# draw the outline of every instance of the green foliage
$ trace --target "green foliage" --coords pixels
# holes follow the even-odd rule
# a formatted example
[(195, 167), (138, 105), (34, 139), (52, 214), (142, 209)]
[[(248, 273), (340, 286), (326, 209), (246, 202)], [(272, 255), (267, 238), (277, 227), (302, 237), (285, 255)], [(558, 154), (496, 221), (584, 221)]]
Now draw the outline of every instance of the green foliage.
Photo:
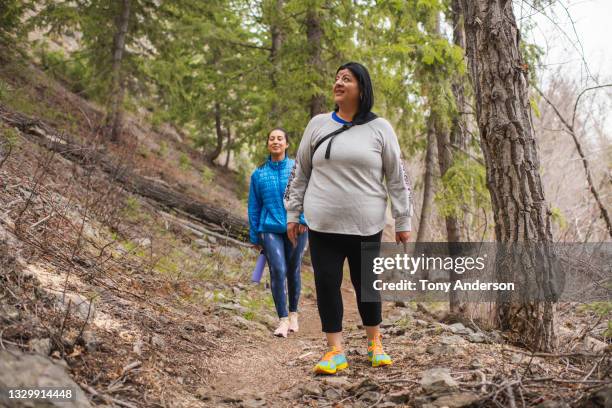
[(127, 253), (131, 254), (137, 257), (142, 259), (146, 259), (148, 255), (147, 251), (137, 243), (134, 242), (130, 240), (125, 240), (127, 241), (121, 241), (121, 244)]
[[(440, 0), (422, 0), (371, 2), (285, 0), (279, 9), (277, 0), (181, 0), (155, 5), (147, 0), (132, 0), (123, 69), (128, 87), (127, 106), (147, 106), (156, 125), (168, 120), (180, 126), (192, 137), (195, 147), (209, 149), (216, 144), (218, 124), (224, 133), (231, 125), (233, 152), (240, 152), (245, 147), (254, 147), (255, 156), (265, 153), (265, 146), (260, 142), (273, 126), (283, 126), (298, 140), (309, 118), (309, 105), (314, 95), (324, 95), (326, 110), (332, 110), (331, 88), (335, 71), (339, 65), (350, 60), (360, 61), (369, 67), (376, 93), (375, 111), (393, 122), (404, 150), (411, 153), (422, 148), (418, 141), (424, 127), (423, 117), (434, 106), (440, 124), (449, 126), (454, 108), (448, 101), (449, 87), (443, 80), (464, 72), (462, 52), (438, 32), (440, 14), (448, 9), (448, 4)], [(47, 31), (50, 37), (62, 35), (73, 39), (78, 47), (69, 56), (41, 48), (40, 57), (43, 68), (66, 81), (73, 90), (92, 99), (104, 102), (108, 96), (114, 36), (122, 2), (108, 2), (104, 0), (79, 0), (69, 1), (42, 0), (36, 15), (28, 21), (30, 26)], [(316, 18), (321, 26), (320, 63), (312, 64), (314, 45), (307, 40), (307, 18)], [(273, 27), (282, 33), (281, 49), (273, 59), (270, 53)], [(295, 152), (299, 143), (290, 144), (290, 153)]]
[(0, 79), (0, 100), (4, 100), (6, 99), (10, 91), (10, 88), (8, 84), (4, 81)]
[[(537, 83), (537, 68), (541, 65), (542, 57), (544, 53), (543, 49), (535, 44), (532, 44), (521, 41), (519, 45), (523, 59), (524, 63), (523, 69), (527, 72), (527, 76), (531, 83)], [(529, 28), (523, 28), (523, 30), (527, 30)]]
[[(126, 38), (126, 53), (123, 66), (128, 92), (125, 105), (133, 109), (144, 107), (150, 112), (155, 127), (169, 121), (181, 128), (195, 147), (205, 154), (217, 144), (218, 134), (227, 143), (227, 131), (231, 131), (231, 148), (236, 156), (245, 151), (257, 161), (265, 155), (265, 137), (272, 126), (284, 126), (291, 135), (290, 154), (296, 151), (299, 139), (310, 117), (310, 102), (315, 95), (323, 95), (325, 110), (333, 109), (331, 90), (336, 69), (347, 61), (361, 61), (370, 71), (376, 96), (373, 110), (393, 123), (405, 155), (410, 157), (425, 148), (424, 134), (429, 120), (439, 130), (449, 130), (459, 114), (452, 98), (451, 84), (465, 79), (463, 51), (449, 41), (441, 27), (441, 17), (449, 12), (449, 2), (440, 0), (373, 1), (275, 0), (183, 0), (155, 3), (145, 0), (131, 0), (131, 17)], [(41, 47), (39, 54), (43, 68), (68, 83), (72, 90), (98, 101), (107, 100), (114, 41), (122, 3), (102, 0), (42, 1), (29, 25), (48, 32), (49, 38), (68, 37), (77, 45), (68, 55)], [(488, 205), (483, 166), (465, 160), (454, 166), (444, 181), (444, 193), (439, 193), (438, 202), (445, 214), (457, 214), (461, 205)], [(253, 166), (248, 159), (238, 161), (237, 190), (246, 200), (248, 179)], [(308, 20), (317, 19), (322, 31), (319, 47), (308, 39)], [(281, 33), (281, 46), (276, 55), (271, 54), (273, 30)], [(538, 56), (538, 48), (524, 44), (527, 65)], [(188, 154), (181, 154), (178, 165), (181, 170), (192, 169)], [(163, 140), (156, 154), (163, 158), (167, 156), (168, 146)], [(204, 184), (212, 182), (212, 173), (203, 168), (201, 178)], [(317, 63), (313, 59), (314, 51), (321, 53)]]
[(20, 145), (20, 139), (18, 131), (16, 129), (9, 127), (0, 127), (0, 135), (3, 137), (0, 141), (0, 147), (5, 150), (11, 150)]
[(134, 218), (138, 217), (141, 213), (141, 207), (140, 203), (138, 199), (132, 196), (131, 196), (127, 198), (124, 209), (124, 213), (126, 217), (134, 219)]
[(190, 170), (191, 166), (191, 161), (189, 157), (186, 153), (182, 153), (179, 157), (179, 168), (184, 171)]
[(567, 224), (566, 218), (563, 215), (561, 211), (558, 207), (552, 207), (551, 210), (551, 217), (553, 221), (554, 222), (559, 225), (560, 228), (562, 229), (566, 228)]
[(607, 316), (612, 314), (612, 302), (606, 301), (599, 302), (595, 302), (583, 305), (579, 308), (583, 311), (589, 311), (594, 313), (600, 316)]
[(595, 302), (583, 305), (581, 305), (580, 310), (587, 312), (591, 312), (595, 314), (598, 318), (603, 319), (607, 319), (607, 328), (604, 332), (603, 335), (608, 338), (612, 338), (612, 302), (608, 301), (602, 301), (598, 302)]
[(0, 46), (9, 50), (15, 50), (15, 48), (20, 46), (25, 34), (23, 27), (22, 19), (26, 12), (32, 10), (35, 4), (29, 0), (2, 0), (0, 3)]
[(164, 158), (167, 156), (168, 152), (168, 145), (166, 141), (164, 140), (162, 140), (159, 144), (159, 148), (156, 152), (156, 153), (159, 157)]
[(99, 100), (103, 92), (102, 84), (93, 80), (94, 73), (91, 68), (87, 60), (67, 57), (62, 50), (52, 51), (48, 50), (42, 45), (36, 48), (36, 54), (40, 60), (41, 68), (54, 77), (65, 83), (72, 92), (77, 93), (94, 100)]
[(412, 316), (409, 314), (407, 314), (403, 316), (398, 320), (395, 323), (396, 326), (403, 329), (407, 329), (411, 328), (414, 324)]
[(272, 298), (267, 290), (260, 290), (256, 292), (252, 289), (247, 297), (246, 295), (240, 297), (239, 301), (241, 305), (245, 307), (248, 310), (242, 316), (249, 320), (256, 320), (257, 316), (262, 316), (263, 312), (268, 312), (274, 310), (274, 303)]
[(165, 256), (159, 258), (156, 263), (154, 269), (159, 273), (176, 277), (180, 274), (181, 269), (179, 264), (179, 260), (182, 254), (177, 250), (173, 250), (169, 255)]
[(466, 208), (490, 208), (490, 196), (486, 186), (486, 171), (484, 166), (466, 155), (457, 155), (452, 167), (448, 169), (442, 180), (442, 188), (435, 194), (435, 201), (442, 216), (452, 216), (460, 219)]
[[(112, 72), (115, 36), (118, 30), (118, 22), (123, 11), (123, 1), (83, 0), (66, 1), (45, 0), (37, 2), (37, 13), (28, 20), (28, 27), (43, 30), (47, 33), (46, 38), (71, 38), (77, 45), (77, 49), (67, 56), (52, 54), (46, 57), (53, 73), (68, 80), (71, 85), (85, 92), (86, 96), (102, 101), (107, 101), (114, 87), (110, 86), (113, 77)], [(133, 94), (128, 96), (144, 96), (150, 92), (149, 80), (146, 76), (146, 61), (160, 42), (165, 40), (160, 32), (162, 27), (160, 19), (174, 6), (164, 1), (160, 7), (147, 0), (131, 0), (129, 20), (121, 66), (122, 75)], [(43, 43), (41, 52), (48, 54)]]
[[(43, 117), (48, 120), (52, 120), (70, 118), (71, 114), (54, 105), (45, 103), (40, 100), (40, 96), (33, 96), (29, 93), (27, 88), (23, 89), (19, 88), (16, 89), (12, 86), (3, 81), (0, 81), (0, 100), (12, 109), (25, 114), (39, 116)], [(22, 70), (27, 69), (20, 63), (14, 63), (9, 70)]]
[(541, 114), (539, 107), (535, 98), (531, 97), (529, 100), (531, 109), (532, 109), (537, 118), (540, 118)]
[(149, 155), (149, 151), (147, 147), (143, 145), (139, 145), (137, 149), (137, 153), (144, 158), (147, 158)]
[(202, 169), (201, 174), (202, 183), (206, 185), (210, 184), (214, 181), (215, 173), (215, 172), (205, 165)]

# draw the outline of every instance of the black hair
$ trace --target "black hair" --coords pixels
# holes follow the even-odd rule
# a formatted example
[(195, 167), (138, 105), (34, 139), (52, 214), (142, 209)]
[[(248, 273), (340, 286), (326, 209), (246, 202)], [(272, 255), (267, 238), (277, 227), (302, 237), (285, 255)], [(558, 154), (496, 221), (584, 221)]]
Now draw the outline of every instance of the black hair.
[[(360, 96), (358, 111), (354, 119), (364, 119), (370, 112), (374, 103), (374, 94), (371, 79), (367, 68), (361, 64), (356, 62), (349, 62), (342, 65), (337, 69), (336, 74), (343, 69), (348, 69), (356, 78), (359, 84)], [(339, 108), (337, 103), (334, 108), (334, 111), (338, 112)]]
[(284, 134), (287, 144), (289, 144), (289, 134), (284, 128), (280, 127), (273, 127), (268, 133), (268, 140), (270, 135), (273, 131), (278, 130), (282, 131)]

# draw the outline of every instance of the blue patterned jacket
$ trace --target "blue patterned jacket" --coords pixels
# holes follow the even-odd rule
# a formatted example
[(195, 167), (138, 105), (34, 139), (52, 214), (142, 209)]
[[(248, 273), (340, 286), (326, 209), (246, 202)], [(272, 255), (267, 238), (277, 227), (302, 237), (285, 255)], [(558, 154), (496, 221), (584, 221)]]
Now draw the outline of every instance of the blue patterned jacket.
[[(284, 192), (291, 172), (294, 165), (294, 160), (286, 157), (280, 161), (272, 161), (269, 156), (267, 161), (253, 172), (251, 177), (248, 203), (249, 229), (250, 241), (254, 244), (261, 244), (258, 234), (260, 232), (267, 232), (282, 233), (286, 232), (286, 227), (287, 219), (283, 201)], [(300, 223), (305, 225), (307, 224), (302, 213), (300, 216)]]

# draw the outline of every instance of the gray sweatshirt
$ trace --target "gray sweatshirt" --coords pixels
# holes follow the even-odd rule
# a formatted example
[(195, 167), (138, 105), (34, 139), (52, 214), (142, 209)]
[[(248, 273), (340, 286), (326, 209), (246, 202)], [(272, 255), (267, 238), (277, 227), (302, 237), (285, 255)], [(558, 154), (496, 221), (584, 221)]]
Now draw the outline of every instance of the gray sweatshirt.
[(295, 164), (285, 191), (284, 202), (287, 213), (287, 222), (299, 222), (299, 216), (303, 212), (308, 226), (315, 231), (366, 236), (375, 234), (384, 228), (387, 196), (391, 198), (391, 209), (395, 222), (396, 231), (410, 231), (413, 212), (410, 182), (402, 162), (399, 144), (393, 128), (387, 120), (379, 118), (365, 124), (355, 126), (334, 137), (330, 158), (325, 160), (325, 153), (329, 140), (322, 143), (312, 156), (317, 141), (342, 126), (329, 112), (312, 117), (305, 130), (297, 154)]

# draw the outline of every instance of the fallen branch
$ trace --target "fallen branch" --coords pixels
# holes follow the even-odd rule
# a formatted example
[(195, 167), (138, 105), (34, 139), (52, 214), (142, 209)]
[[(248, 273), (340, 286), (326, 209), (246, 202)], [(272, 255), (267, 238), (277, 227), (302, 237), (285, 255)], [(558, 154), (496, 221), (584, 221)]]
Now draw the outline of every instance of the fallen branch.
[(601, 357), (603, 353), (588, 353), (584, 352), (562, 353), (552, 353), (538, 352), (532, 353), (532, 352), (516, 349), (503, 348), (502, 351), (506, 351), (519, 353), (531, 356), (540, 357), (560, 358), (563, 357)]
[(47, 221), (55, 214), (52, 211), (50, 214), (33, 224), (28, 228), (32, 230), (34, 229)]
[(135, 361), (123, 367), (121, 375), (122, 376), (126, 375), (129, 371), (133, 370), (141, 366), (143, 364), (139, 361)]
[(409, 383), (420, 384), (420, 382), (416, 380), (407, 378), (398, 378), (396, 379), (392, 379), (379, 381), (380, 384), (389, 384), (400, 383), (404, 383), (408, 382)]
[(189, 221), (180, 218), (166, 212), (160, 212), (161, 215), (168, 218), (181, 227), (193, 233), (201, 238), (205, 235), (207, 235), (227, 241), (239, 246), (250, 247), (251, 245), (247, 243), (237, 240), (226, 235), (221, 234), (210, 230), (202, 225), (199, 225)]
[(127, 402), (118, 399), (105, 394), (100, 393), (90, 386), (84, 383), (80, 383), (81, 388), (87, 391), (93, 396), (97, 397), (108, 403), (108, 402), (113, 403), (120, 406), (128, 408), (137, 408), (137, 406)]
[(597, 361), (589, 372), (585, 375), (583, 379), (584, 381), (588, 380), (593, 373), (601, 363), (604, 359), (606, 356), (604, 355)]
[(552, 377), (540, 377), (538, 378), (525, 379), (525, 382), (550, 382), (562, 384), (562, 383), (573, 384), (586, 384), (607, 385), (612, 384), (612, 380), (584, 380), (578, 379), (574, 380), (570, 379), (560, 379)]
[(248, 236), (248, 224), (246, 220), (236, 216), (224, 209), (216, 207), (177, 191), (161, 181), (142, 176), (113, 160), (101, 150), (71, 142), (74, 138), (62, 135), (42, 121), (11, 110), (0, 102), (0, 120), (20, 130), (31, 140), (54, 152), (58, 153), (67, 159), (80, 164), (95, 165), (110, 176), (127, 190), (131, 192), (153, 200), (164, 206), (186, 212), (197, 219), (219, 225), (227, 235), (238, 240), (246, 241)]
[(516, 408), (516, 404), (514, 394), (512, 388), (512, 384), (508, 384), (505, 388), (505, 391), (508, 397), (508, 405), (512, 408)]

